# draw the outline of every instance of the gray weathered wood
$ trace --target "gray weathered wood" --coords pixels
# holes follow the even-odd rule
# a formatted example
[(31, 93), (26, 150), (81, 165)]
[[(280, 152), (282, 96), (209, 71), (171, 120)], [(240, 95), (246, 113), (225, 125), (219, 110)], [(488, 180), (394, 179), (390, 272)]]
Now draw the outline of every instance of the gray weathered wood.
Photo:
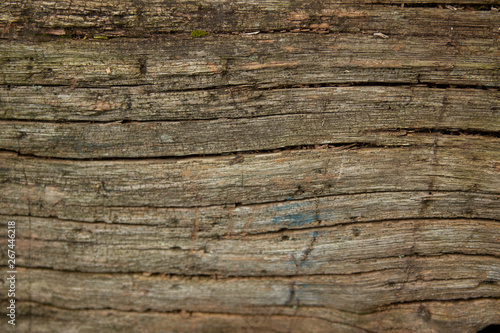
[[(165, 92), (145, 87), (77, 88), (43, 86), (39, 89), (28, 86), (0, 87), (1, 103), (0, 119), (57, 122), (85, 121), (90, 122), (139, 121), (153, 121), (210, 120), (222, 118), (247, 118), (277, 115), (308, 114), (326, 114), (331, 113), (339, 115), (336, 126), (341, 126), (352, 118), (359, 119), (358, 127), (365, 126), (367, 121), (375, 121), (367, 116), (390, 117), (393, 122), (384, 123), (385, 128), (389, 123), (394, 127), (406, 127), (427, 126), (424, 121), (441, 120), (441, 124), (431, 123), (434, 127), (454, 127), (462, 130), (473, 129), (485, 131), (499, 130), (498, 112), (490, 112), (500, 109), (500, 94), (499, 90), (459, 89), (454, 88), (440, 89), (417, 86), (366, 86), (274, 89), (255, 89), (251, 87), (232, 87), (194, 91), (179, 91)], [(394, 124), (399, 120), (407, 123)]]

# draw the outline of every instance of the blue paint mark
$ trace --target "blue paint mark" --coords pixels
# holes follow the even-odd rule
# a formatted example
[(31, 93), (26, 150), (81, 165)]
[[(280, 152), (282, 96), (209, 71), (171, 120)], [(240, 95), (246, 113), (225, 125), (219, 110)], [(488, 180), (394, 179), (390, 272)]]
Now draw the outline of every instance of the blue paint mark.
[(302, 226), (313, 223), (319, 220), (319, 214), (315, 211), (303, 211), (305, 212), (294, 214), (290, 214), (282, 216), (274, 217), (272, 222), (276, 224), (284, 224), (288, 226), (292, 226), (295, 227)]

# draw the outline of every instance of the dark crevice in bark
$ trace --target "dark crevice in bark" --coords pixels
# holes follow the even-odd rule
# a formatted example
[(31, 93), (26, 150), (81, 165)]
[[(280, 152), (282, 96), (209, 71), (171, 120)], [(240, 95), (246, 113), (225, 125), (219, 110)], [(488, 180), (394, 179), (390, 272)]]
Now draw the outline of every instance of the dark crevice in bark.
[(479, 221), (498, 223), (500, 220), (494, 219), (455, 217), (448, 218), (442, 217), (438, 218), (434, 217), (415, 217), (413, 218), (375, 219), (363, 221), (344, 222), (331, 225), (309, 227), (292, 229), (290, 228), (282, 228), (278, 230), (256, 233), (250, 233), (246, 232), (246, 235), (235, 234), (230, 237), (240, 239), (247, 239), (258, 238), (269, 235), (287, 235), (300, 234), (304, 232), (308, 232), (321, 231), (349, 226), (364, 226), (367, 224), (372, 224), (392, 222), (422, 221), (427, 221), (431, 220), (438, 221), (450, 221), (456, 220)]
[[(111, 125), (127, 124), (164, 123), (206, 122), (236, 120), (242, 120), (259, 119), (273, 117), (302, 116), (333, 115), (336, 111), (332, 110), (331, 112), (307, 112), (285, 113), (274, 113), (252, 116), (243, 116), (203, 118), (191, 118), (181, 119), (177, 118), (149, 119), (144, 119), (144, 120), (132, 118), (108, 121), (92, 120), (64, 120), (60, 119), (54, 120), (15, 118), (0, 118), (0, 122), (12, 122), (22, 124), (28, 124), (35, 123), (44, 124), (73, 125), (80, 124), (84, 125), (88, 124)], [(453, 129), (441, 128), (397, 128), (403, 130), (428, 133), (431, 130), (440, 130), (443, 134), (456, 135), (461, 134), (465, 135), (469, 134), (473, 135), (485, 133), (484, 135), (489, 135), (500, 136), (500, 131), (485, 131), (470, 129), (462, 129), (458, 127)], [(375, 130), (371, 132), (378, 132), (379, 130)], [(380, 131), (385, 131), (382, 128)], [(392, 130), (396, 129), (388, 129)]]
[(373, 311), (358, 313), (362, 315), (373, 314), (373, 313), (387, 311), (399, 306), (412, 305), (416, 305), (428, 302), (437, 302), (441, 303), (458, 302), (474, 301), (481, 300), (500, 300), (500, 298), (495, 296), (487, 297), (483, 296), (481, 297), (468, 297), (448, 299), (433, 299), (413, 300), (397, 302), (392, 302), (392, 303), (379, 306), (379, 308)]
[[(350, 142), (346, 143), (322, 144), (289, 146), (272, 148), (273, 149), (231, 151), (214, 154), (190, 154), (179, 156), (164, 156), (160, 155), (156, 156), (136, 157), (105, 157), (83, 158), (77, 158), (50, 156), (41, 155), (34, 153), (25, 153), (21, 150), (1, 148), (0, 153), (4, 153), (15, 154), (19, 157), (34, 158), (38, 158), (46, 160), (60, 160), (80, 162), (91, 161), (127, 161), (134, 160), (138, 161), (143, 160), (168, 160), (177, 161), (196, 158), (208, 158), (225, 157), (239, 155), (251, 155), (277, 153), (284, 151), (299, 151), (325, 149), (359, 149), (382, 148), (395, 148), (408, 147), (412, 146), (408, 144), (392, 145), (382, 145), (366, 142)], [(423, 145), (418, 145), (418, 147), (423, 147)]]
[[(379, 144), (374, 142), (354, 141), (349, 142), (307, 144), (288, 146), (279, 146), (257, 150), (239, 150), (223, 151), (219, 153), (201, 154), (168, 155), (130, 157), (119, 156), (113, 157), (84, 157), (80, 158), (70, 157), (62, 157), (46, 155), (41, 155), (37, 153), (24, 153), (22, 148), (0, 148), (0, 153), (13, 153), (20, 157), (39, 158), (46, 159), (74, 161), (107, 161), (152, 160), (156, 159), (177, 161), (195, 158), (209, 158), (239, 155), (257, 155), (278, 153), (284, 151), (300, 151), (309, 150), (332, 149), (340, 150), (347, 149), (373, 149), (382, 148), (386, 149), (397, 148), (420, 147), (430, 147), (434, 145), (430, 144), (419, 144), (417, 145), (409, 143), (395, 144)], [(479, 136), (496, 138), (500, 138), (500, 131), (485, 131), (474, 129), (440, 128), (394, 128), (365, 131), (365, 133), (369, 133), (400, 132), (404, 131), (401, 136), (405, 136), (409, 133), (418, 133), (434, 135), (439, 134), (446, 136)], [(281, 117), (276, 115), (272, 116), (263, 116), (266, 117)], [(37, 122), (41, 124), (47, 122)]]
[(291, 235), (306, 232), (316, 232), (350, 226), (363, 226), (367, 224), (373, 224), (391, 222), (423, 221), (433, 220), (437, 221), (446, 220), (459, 220), (482, 221), (496, 223), (500, 222), (500, 220), (493, 219), (473, 218), (468, 218), (454, 217), (450, 218), (422, 217), (415, 217), (413, 218), (397, 218), (377, 219), (362, 221), (344, 222), (331, 225), (309, 227), (293, 229), (289, 228), (282, 228), (278, 230), (256, 233), (248, 233), (245, 235), (234, 234), (230, 238), (243, 239), (247, 239), (258, 238), (269, 235)]
[[(242, 275), (226, 274), (222, 272), (187, 274), (155, 272), (133, 271), (118, 272), (120, 271), (90, 271), (63, 269), (46, 266), (38, 266), (30, 267), (19, 265), (15, 266), (24, 270), (37, 271), (49, 271), (63, 273), (87, 275), (98, 275), (133, 276), (135, 275), (153, 279), (179, 279), (190, 280), (195, 279), (208, 281), (223, 280), (232, 280), (236, 279), (243, 280), (266, 280), (273, 279), (286, 281), (295, 279), (317, 277), (353, 276), (353, 277), (390, 270), (398, 270), (394, 268), (387, 268), (375, 270), (351, 273), (337, 273), (333, 274), (327, 273), (303, 274), (297, 274), (293, 273), (280, 275)], [(4, 266), (0, 266), (3, 269), (8, 267)], [(394, 260), (399, 260), (397, 256)], [(378, 258), (382, 260), (387, 258)]]
[(500, 131), (486, 131), (471, 129), (448, 128), (444, 127), (440, 127), (436, 128), (396, 128), (380, 129), (367, 131), (364, 133), (375, 133), (394, 132), (398, 133), (405, 132), (400, 136), (405, 136), (409, 134), (417, 133), (428, 134), (440, 134), (444, 136), (482, 136), (489, 137), (500, 138)]
[[(296, 89), (326, 88), (357, 87), (392, 87), (411, 88), (415, 87), (442, 90), (451, 89), (490, 90), (500, 91), (500, 86), (461, 84), (447, 84), (422, 81), (421, 74), (416, 74), (415, 79), (408, 82), (366, 81), (327, 82), (316, 82), (302, 83), (298, 82), (293, 84), (270, 83), (262, 84), (257, 83), (253, 84), (237, 84), (215, 85), (202, 88), (190, 88), (172, 89), (166, 90), (161, 87), (161, 80), (157, 83), (143, 83), (99, 85), (99, 84), (86, 85), (83, 81), (73, 89), (87, 89), (91, 90), (102, 89), (125, 88), (150, 87), (157, 87), (154, 93), (181, 92), (199, 92), (214, 91), (222, 89), (235, 88), (246, 88), (253, 91), (266, 91)], [(39, 87), (56, 88), (70, 88), (70, 85), (60, 84), (46, 84), (41, 85), (29, 84), (9, 84), (3, 83), (0, 87), (9, 90), (16, 87), (31, 87), (35, 86)], [(129, 119), (135, 121), (142, 121), (139, 119)]]

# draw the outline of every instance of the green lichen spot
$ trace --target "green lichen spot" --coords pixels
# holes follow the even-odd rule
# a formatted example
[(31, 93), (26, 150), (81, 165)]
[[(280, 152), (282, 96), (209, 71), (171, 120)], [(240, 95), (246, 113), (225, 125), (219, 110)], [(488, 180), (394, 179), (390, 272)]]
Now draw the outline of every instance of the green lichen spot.
[(202, 37), (209, 34), (208, 32), (201, 30), (194, 30), (196, 31), (192, 31), (191, 34), (192, 37)]

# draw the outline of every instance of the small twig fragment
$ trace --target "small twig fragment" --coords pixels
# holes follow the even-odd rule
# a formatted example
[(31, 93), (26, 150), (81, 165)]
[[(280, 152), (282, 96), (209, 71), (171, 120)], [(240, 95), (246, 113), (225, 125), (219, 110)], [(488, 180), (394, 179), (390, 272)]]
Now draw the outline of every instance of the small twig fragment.
[(255, 35), (260, 33), (260, 31), (257, 31), (253, 32), (243, 33), (243, 35)]
[(375, 33), (373, 35), (378, 37), (386, 39), (387, 38), (389, 38), (389, 36), (379, 32)]

